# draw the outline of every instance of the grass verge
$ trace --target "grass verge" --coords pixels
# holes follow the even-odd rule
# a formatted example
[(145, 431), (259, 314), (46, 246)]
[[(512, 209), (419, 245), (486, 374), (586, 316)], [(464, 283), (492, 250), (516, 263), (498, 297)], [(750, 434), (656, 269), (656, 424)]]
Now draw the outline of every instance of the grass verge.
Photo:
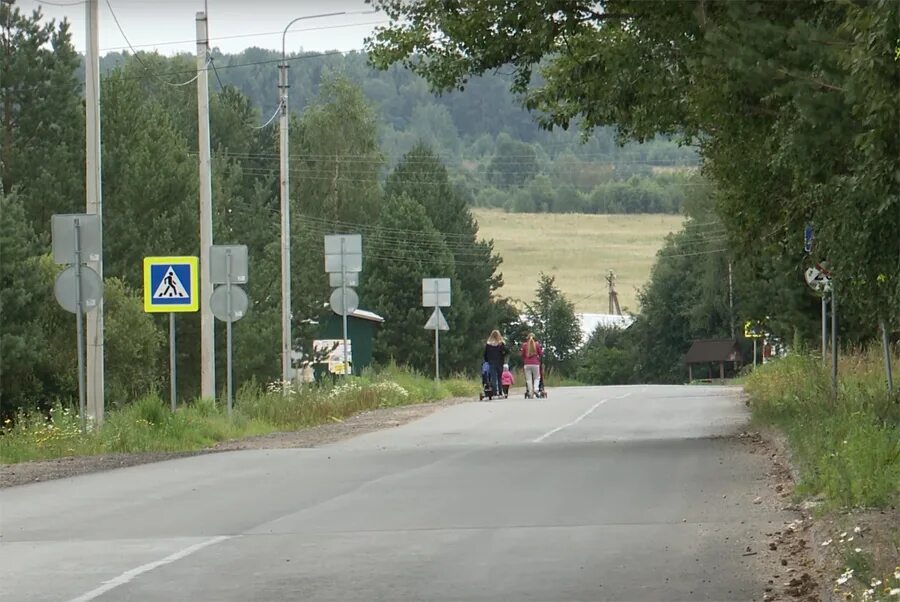
[(900, 501), (900, 402), (887, 393), (880, 353), (857, 353), (844, 358), (839, 365), (839, 387), (836, 395), (832, 392), (830, 372), (820, 359), (796, 355), (766, 364), (747, 377), (745, 388), (750, 397), (755, 420), (780, 428), (787, 436), (801, 479), (799, 492), (810, 497), (822, 497), (826, 508), (886, 507)]
[[(818, 535), (815, 546), (828, 571), (834, 571), (830, 588), (835, 599), (859, 599), (871, 602), (900, 599), (900, 521), (896, 521), (900, 492), (900, 396), (889, 396), (886, 387), (882, 354), (874, 351), (851, 354), (840, 360), (838, 391), (832, 391), (830, 371), (819, 358), (797, 355), (766, 364), (746, 377), (745, 390), (749, 394), (754, 421), (778, 428), (785, 433), (799, 474), (798, 495), (819, 501), (814, 521)], [(893, 362), (896, 375), (900, 362), (895, 355)]]
[(63, 457), (123, 453), (192, 451), (206, 448), (222, 441), (280, 431), (297, 430), (343, 419), (363, 411), (439, 400), (477, 394), (479, 385), (464, 378), (445, 379), (438, 384), (429, 378), (391, 365), (379, 373), (369, 372), (334, 386), (310, 386), (284, 394), (276, 387), (263, 388), (253, 383), (241, 387), (236, 396), (233, 415), (228, 417), (223, 405), (201, 400), (182, 406), (174, 414), (158, 396), (150, 395), (121, 408), (110, 410), (102, 428), (82, 435), (78, 412), (61, 404), (55, 404), (48, 416), (40, 413), (23, 413), (0, 429), (0, 463), (14, 463)]

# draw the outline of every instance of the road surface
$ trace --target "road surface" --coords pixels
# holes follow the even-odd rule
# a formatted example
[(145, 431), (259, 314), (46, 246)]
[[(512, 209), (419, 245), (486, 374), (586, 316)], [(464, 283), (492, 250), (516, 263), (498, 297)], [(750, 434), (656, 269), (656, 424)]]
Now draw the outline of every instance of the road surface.
[(790, 517), (752, 502), (765, 486), (766, 459), (734, 439), (719, 437), (740, 430), (749, 419), (735, 389), (711, 387), (638, 386), (553, 389), (547, 400), (513, 400), (459, 404), (402, 427), (375, 432), (322, 448), (242, 451), (200, 456), (0, 490), (0, 590), (4, 601), (331, 601), (335, 602), (490, 601), (732, 601), (761, 599), (766, 582), (744, 550)]

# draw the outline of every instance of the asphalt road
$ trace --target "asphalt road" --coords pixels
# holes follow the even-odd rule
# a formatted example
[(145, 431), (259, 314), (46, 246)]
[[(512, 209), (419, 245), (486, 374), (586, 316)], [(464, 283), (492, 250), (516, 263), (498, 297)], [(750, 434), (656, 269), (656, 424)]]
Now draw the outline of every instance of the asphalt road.
[(515, 601), (732, 601), (761, 599), (765, 581), (744, 548), (789, 518), (752, 502), (764, 486), (765, 458), (733, 439), (718, 437), (741, 429), (748, 416), (734, 389), (710, 387), (638, 386), (555, 389), (548, 400), (512, 400), (455, 405), (407, 426), (372, 433), (322, 448), (245, 451), (207, 455), (0, 490), (0, 596), (4, 602), (118, 600), (153, 601)]

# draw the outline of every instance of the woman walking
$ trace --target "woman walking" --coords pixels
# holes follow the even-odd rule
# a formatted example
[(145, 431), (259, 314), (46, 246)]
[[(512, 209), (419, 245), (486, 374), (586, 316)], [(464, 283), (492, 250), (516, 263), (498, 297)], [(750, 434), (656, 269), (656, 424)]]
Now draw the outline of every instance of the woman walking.
[(508, 355), (508, 350), (499, 330), (494, 329), (486, 342), (484, 353), (484, 362), (488, 363), (490, 367), (490, 385), (495, 396), (501, 396), (501, 377), (503, 366)]
[(526, 394), (526, 398), (531, 398), (535, 396), (536, 384), (539, 384), (540, 374), (540, 366), (543, 353), (541, 345), (536, 341), (533, 333), (529, 333), (526, 341), (523, 345), (521, 351), (525, 374)]

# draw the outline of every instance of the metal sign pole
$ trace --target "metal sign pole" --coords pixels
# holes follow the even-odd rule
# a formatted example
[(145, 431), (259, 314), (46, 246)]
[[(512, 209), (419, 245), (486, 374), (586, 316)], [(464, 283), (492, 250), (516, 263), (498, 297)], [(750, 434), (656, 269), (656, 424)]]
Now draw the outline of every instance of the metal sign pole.
[(232, 414), (233, 403), (232, 390), (232, 300), (231, 295), (232, 263), (231, 250), (227, 248), (225, 253), (226, 263), (226, 313), (227, 317), (226, 324), (226, 343), (227, 365), (226, 384), (227, 406), (229, 418)]
[[(439, 341), (440, 323), (439, 319), (435, 329), (435, 381), (439, 382), (440, 378), (439, 361)], [(436, 306), (434, 311), (439, 312), (439, 298), (438, 291), (439, 287), (437, 279), (434, 282), (435, 300)]]
[(75, 234), (74, 241), (75, 263), (76, 299), (76, 319), (78, 384), (79, 392), (79, 410), (82, 434), (86, 433), (86, 406), (84, 342), (83, 321), (82, 261), (81, 252), (81, 227), (79, 218), (74, 218), (74, 225)]
[(170, 374), (170, 392), (171, 408), (173, 412), (176, 410), (176, 350), (175, 327), (175, 312), (169, 312), (169, 352)]
[(753, 363), (754, 369), (757, 365), (757, 340), (755, 336), (753, 339)]
[(889, 334), (887, 328), (887, 321), (883, 319), (881, 321), (882, 338), (886, 376), (888, 393), (893, 395), (893, 379), (891, 357)]
[(835, 291), (836, 286), (833, 280), (831, 286), (831, 326), (832, 330), (831, 335), (832, 357), (832, 387), (834, 392), (837, 392), (838, 351), (837, 332), (837, 308)]
[(821, 337), (822, 355), (823, 363), (827, 358), (827, 295), (823, 290), (821, 304)]
[(341, 237), (341, 273), (342, 285), (341, 289), (342, 307), (343, 349), (343, 361), (344, 369), (343, 373), (345, 378), (349, 375), (348, 348), (347, 350), (348, 336), (347, 306), (346, 303), (346, 283), (345, 256), (345, 239)]

